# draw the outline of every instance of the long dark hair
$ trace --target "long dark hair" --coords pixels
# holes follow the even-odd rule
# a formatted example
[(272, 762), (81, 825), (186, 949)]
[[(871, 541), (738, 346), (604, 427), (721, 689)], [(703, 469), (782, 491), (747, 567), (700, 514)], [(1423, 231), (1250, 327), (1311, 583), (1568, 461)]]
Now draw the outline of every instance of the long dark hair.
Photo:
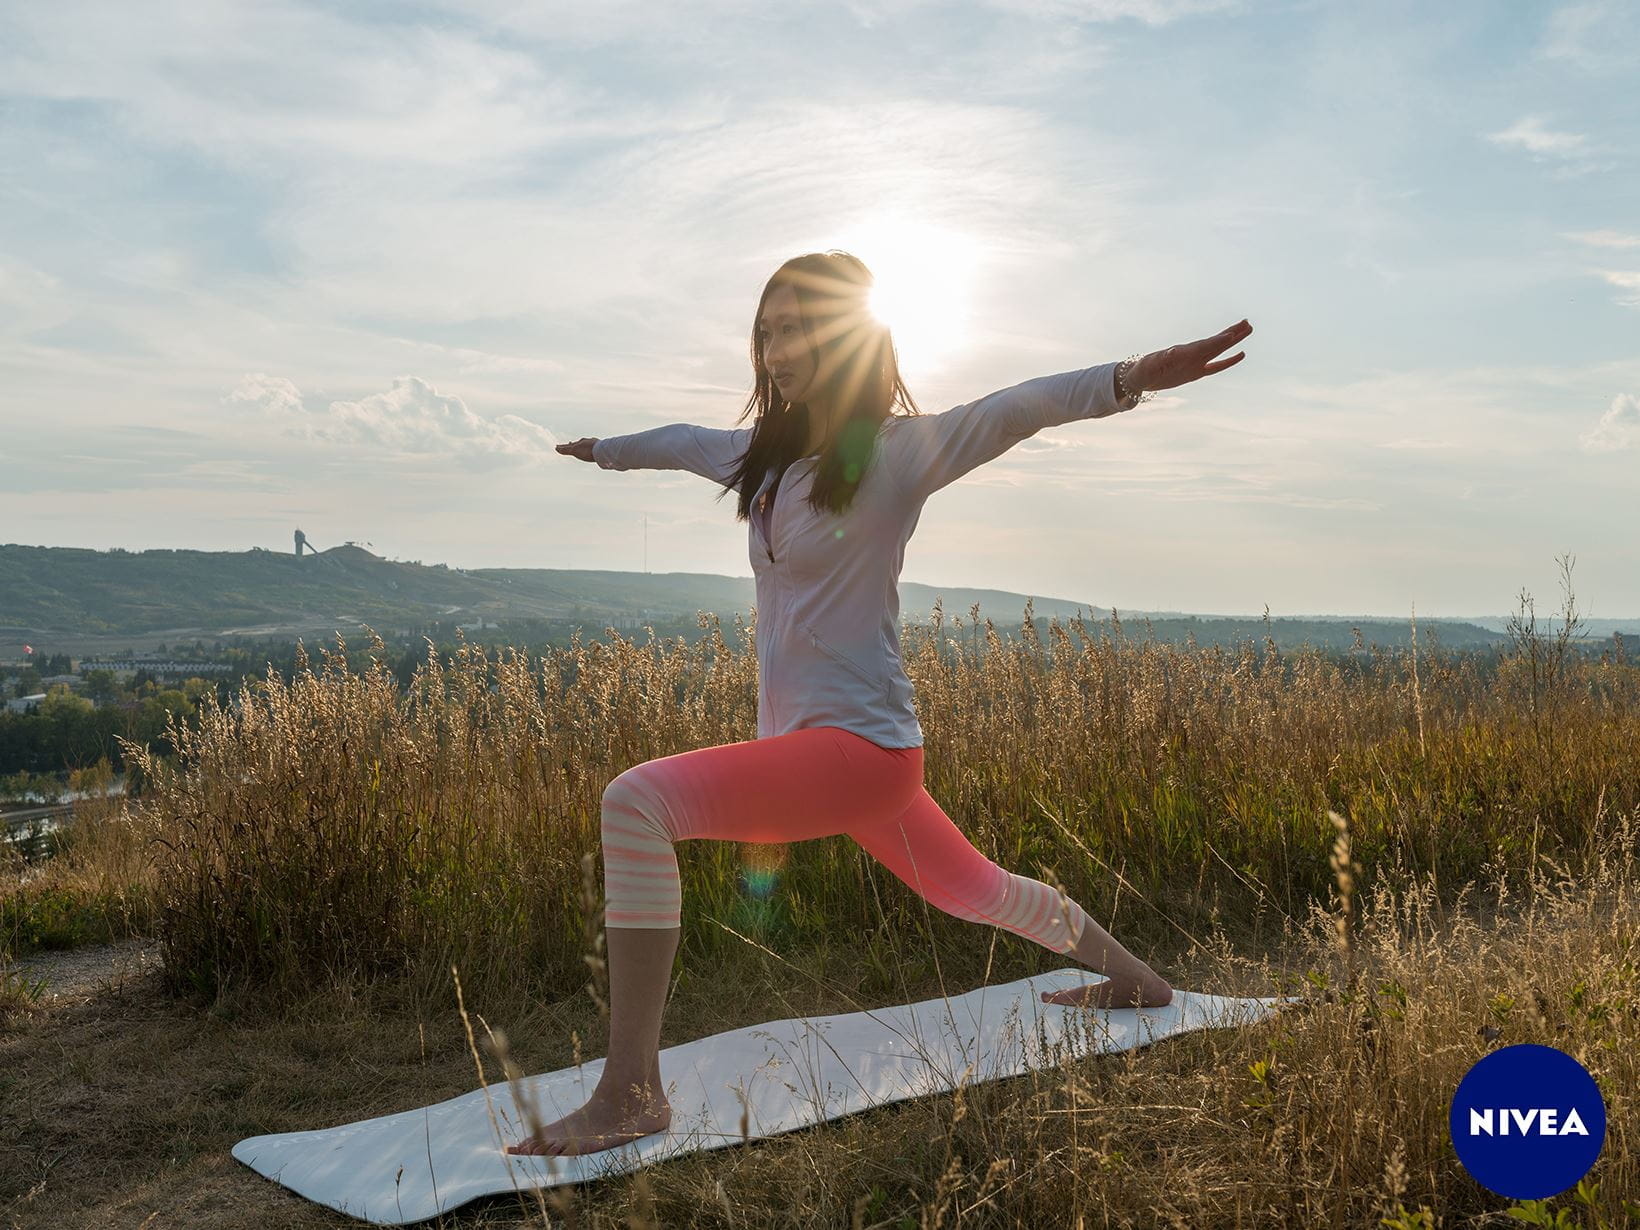
[(867, 303), (875, 280), (862, 261), (845, 251), (833, 250), (796, 256), (782, 264), (766, 283), (753, 318), (750, 347), (754, 374), (754, 389), (737, 422), (756, 412), (750, 445), (720, 495), (739, 489), (737, 520), (749, 520), (752, 499), (771, 467), (779, 475), (805, 452), (809, 427), (808, 404), (786, 402), (766, 368), (759, 342), (760, 321), (769, 295), (781, 285), (793, 286), (816, 374), (831, 367), (823, 388), (848, 408), (844, 419), (820, 455), (808, 503), (818, 512), (840, 513), (848, 507), (874, 456), (877, 432), (897, 403), (912, 415), (920, 413), (901, 378), (890, 329), (873, 315)]

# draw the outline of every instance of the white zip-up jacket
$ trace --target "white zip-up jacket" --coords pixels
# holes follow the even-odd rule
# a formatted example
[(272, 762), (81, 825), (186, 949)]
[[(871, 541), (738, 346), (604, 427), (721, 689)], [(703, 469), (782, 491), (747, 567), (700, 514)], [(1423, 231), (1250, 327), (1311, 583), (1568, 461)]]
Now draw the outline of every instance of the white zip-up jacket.
[[(798, 459), (788, 467), (769, 511), (760, 518), (757, 506), (775, 478), (767, 472), (753, 501), (748, 552), (756, 583), (756, 649), (759, 663), (758, 738), (816, 726), (839, 726), (886, 748), (921, 746), (923, 737), (900, 656), (898, 579), (908, 541), (929, 495), (1045, 428), (1079, 419), (1102, 418), (1129, 408), (1115, 399), (1113, 363), (1031, 379), (937, 414), (890, 414), (879, 427), (873, 459), (844, 514), (817, 514), (807, 503), (818, 454)], [(684, 469), (725, 485), (752, 438), (752, 428), (722, 429), (678, 423), (596, 441), (593, 458), (602, 469)]]

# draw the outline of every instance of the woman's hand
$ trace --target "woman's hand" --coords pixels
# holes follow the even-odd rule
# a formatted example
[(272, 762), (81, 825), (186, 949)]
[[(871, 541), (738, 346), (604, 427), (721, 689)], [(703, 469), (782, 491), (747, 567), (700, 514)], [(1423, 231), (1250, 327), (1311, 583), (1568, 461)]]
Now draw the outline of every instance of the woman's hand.
[(1218, 334), (1205, 339), (1175, 346), (1143, 356), (1130, 372), (1136, 391), (1165, 389), (1179, 386), (1232, 367), (1246, 356), (1244, 351), (1222, 361), (1211, 362), (1218, 354), (1244, 340), (1253, 330), (1245, 319)]
[(556, 450), (562, 454), (569, 455), (588, 462), (596, 461), (593, 455), (593, 447), (597, 442), (597, 438), (583, 438), (573, 442), (556, 445)]

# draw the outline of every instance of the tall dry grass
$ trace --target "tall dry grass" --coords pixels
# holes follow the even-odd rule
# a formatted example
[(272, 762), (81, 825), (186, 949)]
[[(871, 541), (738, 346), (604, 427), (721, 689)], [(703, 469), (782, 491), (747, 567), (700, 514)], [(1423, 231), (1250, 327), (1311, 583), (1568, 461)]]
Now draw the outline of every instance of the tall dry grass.
[[(1439, 905), (1480, 879), (1520, 880), (1546, 855), (1581, 875), (1610, 819), (1640, 806), (1640, 669), (1610, 651), (1595, 660), (1531, 627), (1493, 670), (1484, 658), (1420, 645), (1415, 656), (1375, 649), (1349, 658), (1308, 650), (1177, 646), (1051, 621), (1044, 637), (1027, 607), (1023, 639), (1004, 641), (976, 608), (949, 628), (940, 608), (907, 630), (903, 651), (924, 729), (929, 789), (981, 850), (1008, 868), (1056, 880), (1125, 939), (1151, 946), (1194, 944), (1219, 927), (1257, 946), (1334, 892), (1332, 812), (1347, 818), (1363, 891), (1432, 877)], [(580, 860), (598, 850), (599, 796), (610, 778), (641, 760), (754, 736), (756, 630), (703, 617), (700, 641), (574, 643), (536, 658), (466, 646), (446, 661), (430, 653), (403, 697), (379, 656), (355, 669), (343, 641), (285, 681), (271, 672), (223, 708), (207, 702), (196, 731), (173, 723), (174, 765), (130, 747), (148, 790), (123, 821), (155, 851), (148, 886), (172, 984), (210, 994), (235, 985), (301, 992), (331, 976), (411, 975), (445, 998), (451, 964), (472, 990), (506, 985), (540, 995), (566, 994), (583, 976)], [(931, 911), (845, 839), (749, 850), (718, 842), (682, 843), (684, 959), (709, 960), (746, 932), (798, 946), (853, 934), (886, 981), (905, 974), (899, 937), (959, 939), (969, 925)], [(747, 889), (747, 861), (778, 872), (780, 891), (764, 897)], [(1008, 949), (1021, 972), (1052, 956), (1022, 943)]]
[[(1302, 993), (1305, 1004), (1255, 1028), (1185, 1035), (1143, 1052), (1067, 1063), (778, 1138), (733, 1159), (706, 1153), (587, 1192), (567, 1189), (472, 1215), (477, 1225), (632, 1225), (1501, 1225), (1508, 1203), (1477, 1188), (1452, 1157), (1444, 1114), (1459, 1077), (1488, 1048), (1529, 1040), (1562, 1047), (1590, 1067), (1607, 1099), (1609, 1139), (1589, 1184), (1547, 1205), (1515, 1206), (1514, 1222), (1597, 1227), (1640, 1223), (1640, 1166), (1632, 1137), (1640, 1067), (1640, 672), (1621, 651), (1579, 655), (1571, 606), (1558, 634), (1522, 617), (1503, 660), (1444, 652), (1421, 631), (1413, 653), (1326, 654), (1172, 646), (1057, 621), (1006, 643), (979, 615), (911, 627), (903, 647), (926, 735), (929, 788), (982, 850), (1009, 867), (1056, 881), (1179, 985), (1229, 994)], [(700, 643), (580, 643), (535, 659), (470, 650), (426, 663), (402, 698), (382, 666), (349, 664), (344, 642), (286, 680), (271, 675), (176, 739), (176, 764), (145, 758), (148, 792), (92, 827), (6, 899), (26, 918), (28, 894), (115, 895), (131, 926), (155, 929), (173, 989), (263, 991), (297, 1016), (223, 1009), (236, 1030), (179, 1030), (167, 1019), (135, 1038), (21, 1051), (17, 1140), (62, 1128), (81, 1080), (128, 1100), (90, 1113), (73, 1146), (89, 1171), (106, 1153), (109, 1114), (164, 1136), (179, 1071), (243, 1085), (245, 1058), (269, 1048), (253, 1123), (228, 1100), (211, 1111), (210, 1154), (250, 1131), (294, 1130), (436, 1100), (471, 1086), (471, 1068), (380, 1098), (378, 1034), (414, 1038), (475, 1003), (520, 1028), (521, 1063), (547, 1071), (601, 1045), (608, 992), (599, 934), (598, 799), (607, 780), (638, 760), (746, 737), (756, 728), (753, 629), (704, 621)], [(915, 1000), (1064, 964), (1045, 949), (938, 914), (841, 839), (745, 851), (721, 842), (683, 842), (684, 938), (666, 1020), (681, 1040), (782, 1016)], [(179, 1224), (266, 1224), (260, 1187), (233, 1211)], [(127, 1209), (135, 1161), (86, 1206)], [(363, 1009), (351, 989), (379, 975), (401, 1007)], [(743, 872), (749, 854), (780, 875), (769, 898)], [(172, 1209), (175, 1188), (151, 1179), (154, 1208)], [(325, 1013), (348, 1016), (336, 1044)]]

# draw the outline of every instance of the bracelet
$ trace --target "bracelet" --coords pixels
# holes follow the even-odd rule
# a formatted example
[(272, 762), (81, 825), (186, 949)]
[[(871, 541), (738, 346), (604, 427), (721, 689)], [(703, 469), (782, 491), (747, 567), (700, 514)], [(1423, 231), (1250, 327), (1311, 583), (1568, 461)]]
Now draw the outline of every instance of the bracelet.
[(1118, 394), (1118, 404), (1125, 410), (1132, 409), (1142, 402), (1151, 399), (1155, 391), (1149, 390), (1131, 391), (1127, 378), (1143, 356), (1135, 353), (1119, 363), (1116, 369), (1116, 379)]

